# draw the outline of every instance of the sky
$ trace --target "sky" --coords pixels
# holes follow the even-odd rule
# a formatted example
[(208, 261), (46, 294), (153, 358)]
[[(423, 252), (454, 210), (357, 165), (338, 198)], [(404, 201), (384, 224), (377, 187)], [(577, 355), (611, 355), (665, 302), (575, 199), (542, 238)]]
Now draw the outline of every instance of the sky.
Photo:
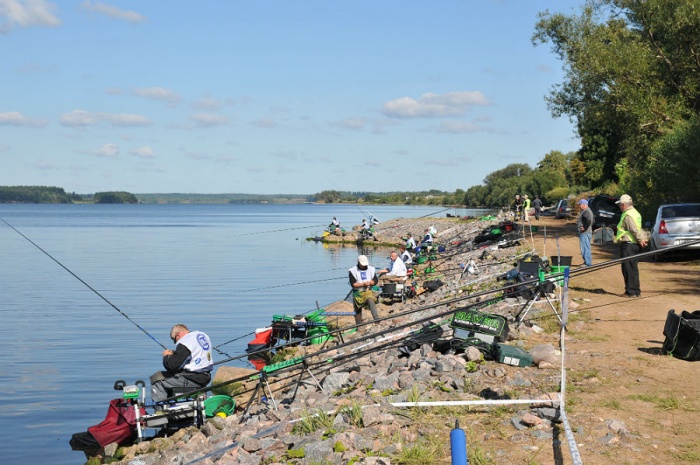
[(443, 0), (435, 2), (407, 0), (321, 0), (98, 1), (0, 0), (0, 185), (53, 185), (80, 194), (117, 190), (135, 193), (209, 193), (312, 194), (327, 190), (380, 192), (465, 189), (482, 183), (485, 176), (512, 163), (526, 163), (533, 167), (550, 151), (572, 152), (581, 146), (569, 118), (552, 118), (544, 99), (553, 86), (562, 82), (563, 70), (548, 44), (534, 47), (531, 40), (539, 11), (577, 13), (583, 0)]

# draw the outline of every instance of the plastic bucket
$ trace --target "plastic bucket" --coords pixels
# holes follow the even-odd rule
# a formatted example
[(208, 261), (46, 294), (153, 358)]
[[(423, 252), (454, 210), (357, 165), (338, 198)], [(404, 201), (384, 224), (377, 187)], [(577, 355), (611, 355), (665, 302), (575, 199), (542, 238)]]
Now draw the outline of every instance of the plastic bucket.
[(232, 397), (224, 395), (217, 395), (207, 398), (204, 402), (205, 413), (207, 417), (213, 417), (220, 413), (224, 413), (228, 416), (233, 414), (235, 407), (235, 401)]

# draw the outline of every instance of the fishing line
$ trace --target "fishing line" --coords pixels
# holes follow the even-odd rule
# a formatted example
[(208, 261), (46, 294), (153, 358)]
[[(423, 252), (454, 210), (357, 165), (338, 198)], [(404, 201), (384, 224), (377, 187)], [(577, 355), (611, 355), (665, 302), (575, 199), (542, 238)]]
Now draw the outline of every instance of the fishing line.
[(295, 230), (315, 228), (321, 227), (325, 227), (327, 226), (323, 224), (321, 225), (314, 225), (298, 227), (281, 229), (275, 230), (256, 232), (238, 234), (235, 236), (243, 236), (261, 234), (269, 233), (280, 232)]
[(293, 283), (279, 285), (273, 286), (269, 286), (258, 288), (248, 289), (244, 290), (232, 291), (233, 294), (252, 292), (279, 288), (288, 287), (305, 284), (310, 284), (314, 283), (325, 282), (343, 279), (347, 279), (347, 277), (339, 277), (335, 278), (331, 278), (316, 280)]
[(86, 282), (65, 266), (50, 254), (34, 242), (13, 226), (3, 219), (0, 218), (4, 223), (37, 248), (88, 288), (123, 316), (130, 322), (164, 349), (169, 349), (161, 343), (152, 335), (137, 323), (134, 321), (125, 313), (105, 297)]

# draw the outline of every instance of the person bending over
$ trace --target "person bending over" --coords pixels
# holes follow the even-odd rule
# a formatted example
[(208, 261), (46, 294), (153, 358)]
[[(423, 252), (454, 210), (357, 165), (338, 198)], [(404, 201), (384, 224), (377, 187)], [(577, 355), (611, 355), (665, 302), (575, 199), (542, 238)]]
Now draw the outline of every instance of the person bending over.
[(349, 269), (349, 282), (352, 288), (353, 302), (353, 306), (355, 313), (355, 320), (357, 325), (363, 322), (362, 311), (364, 307), (369, 307), (374, 319), (378, 319), (374, 292), (372, 291), (372, 287), (378, 284), (378, 280), (375, 268), (369, 265), (368, 258), (364, 255), (360, 255), (356, 265)]
[(164, 371), (156, 372), (151, 378), (151, 398), (153, 402), (160, 402), (167, 398), (172, 397), (174, 388), (182, 388), (186, 391), (196, 390), (204, 387), (211, 381), (211, 372), (213, 368), (212, 344), (208, 335), (200, 331), (191, 331), (183, 324), (176, 324), (171, 328), (170, 337), (176, 345), (174, 351), (167, 349), (162, 352)]

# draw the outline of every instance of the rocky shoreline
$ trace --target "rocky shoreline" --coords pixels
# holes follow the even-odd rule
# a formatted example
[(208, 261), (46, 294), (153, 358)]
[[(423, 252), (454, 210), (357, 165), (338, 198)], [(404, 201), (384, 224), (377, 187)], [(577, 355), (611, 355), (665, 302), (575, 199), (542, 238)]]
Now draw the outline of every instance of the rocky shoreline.
[[(471, 411), (468, 434), (488, 440), (499, 438), (496, 451), (470, 444), (470, 456), (482, 454), (490, 460), (476, 463), (517, 463), (514, 458), (526, 454), (521, 444), (542, 440), (552, 443), (561, 432), (557, 393), (560, 383), (559, 322), (549, 306), (536, 304), (520, 326), (514, 318), (527, 302), (522, 296), (506, 298), (482, 310), (507, 318), (510, 328), (507, 344), (534, 353), (538, 349), (542, 353), (531, 367), (519, 367), (487, 360), (474, 346), (456, 353), (436, 351), (430, 343), (415, 343), (408, 347), (399, 336), (422, 329), (428, 319), (447, 334), (449, 330), (443, 315), (478, 300), (470, 297), (505, 284), (499, 280), (519, 258), (532, 250), (532, 231), (510, 233), (511, 242), (494, 241), (476, 245), (471, 241), (485, 229), (500, 221), (468, 221), (432, 218), (387, 221), (376, 228), (382, 242), (400, 244), (407, 231), (418, 237), (423, 230), (433, 225), (438, 231), (434, 238), (446, 249), (427, 263), (414, 267), (415, 279), (420, 290), (425, 282), (440, 281), (443, 285), (432, 291), (424, 291), (405, 302), (381, 302), (378, 306), (381, 321), (361, 326), (355, 334), (344, 336), (345, 344), (322, 353), (321, 360), (313, 360), (315, 346), (300, 346), (292, 356), (306, 356), (320, 387), (307, 375), (292, 401), (295, 384), (288, 381), (299, 376), (298, 368), (269, 377), (277, 405), (255, 402), (244, 417), (241, 411), (246, 402), (237, 398), (238, 410), (232, 416), (209, 418), (200, 430), (190, 426), (166, 438), (158, 438), (128, 447), (107, 446), (103, 454), (87, 463), (117, 462), (124, 465), (219, 464), (334, 464), (449, 463), (449, 431), (455, 420)], [(403, 408), (392, 404), (404, 402), (484, 400), (537, 398), (541, 403), (521, 407), (469, 408), (460, 407), (430, 408)], [(610, 443), (629, 434), (623, 423), (610, 418)], [(341, 327), (350, 325), (353, 318), (341, 317), (337, 322)], [(470, 260), (475, 267), (469, 271), (465, 269)], [(324, 365), (323, 360), (338, 361)], [(556, 302), (557, 294), (548, 295)]]

